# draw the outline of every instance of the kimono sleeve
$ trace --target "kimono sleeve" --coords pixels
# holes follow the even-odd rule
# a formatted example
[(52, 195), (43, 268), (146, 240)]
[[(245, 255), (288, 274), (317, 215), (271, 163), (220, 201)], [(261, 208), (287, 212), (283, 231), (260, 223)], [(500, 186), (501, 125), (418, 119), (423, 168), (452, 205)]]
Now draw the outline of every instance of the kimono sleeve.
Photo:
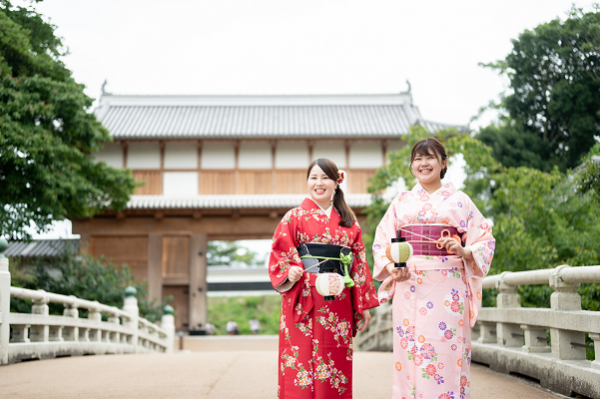
[[(353, 258), (354, 258), (352, 270), (352, 278), (355, 284), (351, 289), (352, 297), (352, 303), (354, 312), (353, 335), (355, 337), (358, 327), (363, 323), (363, 311), (369, 309), (379, 306), (379, 302), (374, 285), (373, 285), (371, 273), (367, 262), (365, 249), (360, 228), (358, 228), (356, 238), (352, 247)], [(358, 222), (353, 226), (358, 227)]]
[(467, 219), (467, 226), (465, 248), (471, 249), (473, 260), (464, 260), (469, 300), (471, 305), (470, 322), (472, 328), (475, 323), (481, 306), (482, 292), (482, 280), (486, 276), (490, 269), (495, 248), (495, 240), (492, 234), (492, 228), (468, 196), (466, 201)]
[(273, 287), (278, 291), (282, 292), (290, 289), (291, 285), (287, 284), (289, 269), (293, 266), (303, 267), (297, 251), (296, 233), (298, 220), (294, 217), (293, 210), (290, 210), (283, 218), (276, 230), (273, 237), (272, 249), (269, 262), (269, 274)]
[(397, 234), (396, 218), (396, 204), (399, 203), (399, 195), (391, 203), (386, 213), (377, 227), (373, 245), (373, 250), (374, 268), (373, 275), (376, 280), (382, 281), (390, 275), (384, 267), (390, 262), (386, 255), (386, 248), (390, 243), (392, 238), (395, 238)]

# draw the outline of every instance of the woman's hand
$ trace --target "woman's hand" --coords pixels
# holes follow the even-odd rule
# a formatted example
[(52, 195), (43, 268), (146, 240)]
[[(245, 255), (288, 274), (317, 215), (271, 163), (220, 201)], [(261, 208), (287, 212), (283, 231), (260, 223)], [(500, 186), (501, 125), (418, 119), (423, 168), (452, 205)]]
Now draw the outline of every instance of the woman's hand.
[(438, 243), (442, 245), (448, 252), (452, 254), (456, 254), (468, 260), (473, 260), (473, 258), (471, 250), (467, 248), (463, 248), (460, 242), (455, 239), (451, 237), (446, 237), (438, 239)]
[(369, 308), (365, 310), (363, 310), (363, 319), (361, 327), (359, 328), (358, 329), (359, 332), (362, 332), (368, 328), (370, 321), (371, 317)]
[(295, 283), (300, 280), (304, 272), (304, 269), (297, 266), (292, 266), (289, 271), (288, 274), (288, 280), (293, 283)]
[(391, 264), (386, 265), (386, 269), (391, 276), (394, 281), (399, 282), (405, 281), (411, 277), (411, 275), (410, 271), (408, 267), (395, 267), (393, 263), (389, 263)]

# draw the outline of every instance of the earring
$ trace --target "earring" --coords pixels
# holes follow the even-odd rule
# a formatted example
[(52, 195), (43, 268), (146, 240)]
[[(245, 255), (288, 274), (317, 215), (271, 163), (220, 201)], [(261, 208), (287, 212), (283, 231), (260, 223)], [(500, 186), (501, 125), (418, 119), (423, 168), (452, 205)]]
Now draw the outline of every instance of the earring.
[(334, 190), (331, 196), (330, 201), (333, 202), (334, 198), (337, 188), (335, 189)]

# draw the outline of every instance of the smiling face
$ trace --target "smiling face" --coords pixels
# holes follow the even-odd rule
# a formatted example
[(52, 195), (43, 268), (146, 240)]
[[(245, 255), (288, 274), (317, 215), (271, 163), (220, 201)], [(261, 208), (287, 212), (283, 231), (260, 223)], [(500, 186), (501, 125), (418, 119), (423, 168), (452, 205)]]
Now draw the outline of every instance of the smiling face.
[(314, 165), (309, 174), (307, 181), (307, 187), (311, 198), (320, 206), (326, 210), (331, 204), (331, 199), (334, 192), (337, 187), (337, 182), (330, 178), (318, 165)]
[(411, 164), (412, 173), (423, 187), (428, 186), (434, 186), (441, 185), (441, 170), (446, 166), (446, 161), (441, 162), (441, 157), (432, 151), (431, 153), (419, 153), (415, 154)]

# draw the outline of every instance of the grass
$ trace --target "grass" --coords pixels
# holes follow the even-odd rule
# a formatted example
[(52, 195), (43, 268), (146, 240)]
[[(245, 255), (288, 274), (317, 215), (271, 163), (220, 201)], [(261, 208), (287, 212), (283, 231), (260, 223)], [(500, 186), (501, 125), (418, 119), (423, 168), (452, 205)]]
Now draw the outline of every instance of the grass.
[(281, 304), (281, 300), (279, 295), (269, 295), (267, 296), (231, 297), (208, 297), (208, 310), (207, 321), (212, 324), (218, 329), (217, 334), (222, 335), (226, 334), (226, 325), (228, 321), (233, 320), (238, 324), (239, 334), (251, 334), (249, 324), (249, 320), (256, 316), (260, 323), (260, 335), (271, 335), (278, 334), (279, 328), (279, 320)]

